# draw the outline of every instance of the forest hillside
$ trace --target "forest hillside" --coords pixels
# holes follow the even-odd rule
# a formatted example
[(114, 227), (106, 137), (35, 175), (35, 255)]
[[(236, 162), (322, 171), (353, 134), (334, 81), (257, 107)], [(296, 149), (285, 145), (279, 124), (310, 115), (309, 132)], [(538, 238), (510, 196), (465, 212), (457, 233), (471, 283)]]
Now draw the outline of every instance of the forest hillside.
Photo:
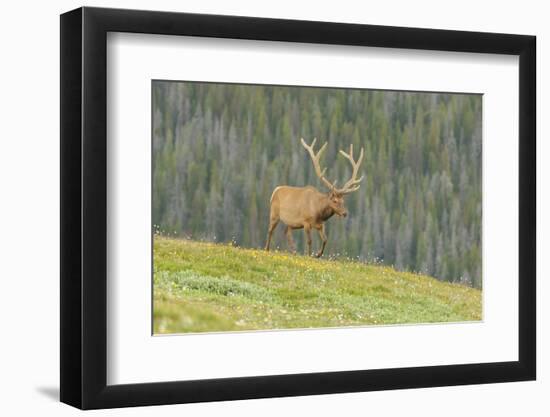
[[(417, 271), (450, 282), (457, 282), (481, 288), (482, 172), (482, 95), (219, 84), (211, 83), (154, 81), (152, 85), (153, 111), (153, 220), (155, 231), (174, 236), (214, 242), (234, 242), (242, 247), (259, 248), (264, 246), (268, 223), (270, 195), (277, 185), (311, 185), (324, 190), (300, 141), (301, 136), (309, 143), (315, 137), (329, 143), (322, 161), (330, 180), (342, 184), (350, 177), (350, 164), (337, 153), (353, 144), (356, 150), (364, 147), (366, 156), (360, 171), (365, 177), (359, 190), (345, 199), (349, 217), (330, 219), (326, 225), (328, 239), (327, 256), (352, 258), (371, 263), (382, 263), (402, 271)], [(275, 246), (286, 248), (281, 225), (275, 232)], [(303, 243), (302, 232), (294, 235), (301, 249)]]

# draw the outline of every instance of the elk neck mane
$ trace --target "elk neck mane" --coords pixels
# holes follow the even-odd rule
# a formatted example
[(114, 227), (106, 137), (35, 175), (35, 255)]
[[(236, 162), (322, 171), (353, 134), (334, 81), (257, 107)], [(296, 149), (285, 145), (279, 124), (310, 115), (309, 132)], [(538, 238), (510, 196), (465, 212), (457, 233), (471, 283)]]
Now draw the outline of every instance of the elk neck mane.
[(323, 222), (329, 219), (335, 214), (334, 210), (330, 207), (329, 202), (329, 196), (326, 194), (321, 193), (322, 195), (321, 199), (326, 204), (323, 204), (321, 209), (319, 210), (317, 218), (317, 221), (322, 222)]

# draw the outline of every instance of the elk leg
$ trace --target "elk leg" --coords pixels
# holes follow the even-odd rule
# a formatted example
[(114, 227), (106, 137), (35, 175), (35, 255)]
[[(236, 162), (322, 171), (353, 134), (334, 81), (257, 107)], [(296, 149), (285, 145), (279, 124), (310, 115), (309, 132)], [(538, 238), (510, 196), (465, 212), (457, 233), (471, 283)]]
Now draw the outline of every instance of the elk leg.
[(321, 257), (324, 251), (327, 241), (327, 237), (326, 237), (324, 224), (323, 224), (318, 228), (319, 235), (322, 241), (322, 244), (320, 250), (316, 255), (317, 258)]
[(271, 239), (272, 237), (273, 231), (278, 224), (279, 220), (279, 218), (271, 218), (270, 220), (270, 224), (268, 228), (267, 241), (266, 240), (265, 250), (269, 252)]
[(311, 245), (312, 241), (311, 234), (311, 228), (308, 224), (308, 226), (304, 226), (304, 230), (306, 241), (306, 247), (305, 254), (308, 256), (312, 255), (311, 254)]
[(292, 230), (288, 225), (285, 230), (285, 232), (287, 239), (288, 245), (291, 252), (295, 254), (296, 253), (296, 249), (292, 236)]

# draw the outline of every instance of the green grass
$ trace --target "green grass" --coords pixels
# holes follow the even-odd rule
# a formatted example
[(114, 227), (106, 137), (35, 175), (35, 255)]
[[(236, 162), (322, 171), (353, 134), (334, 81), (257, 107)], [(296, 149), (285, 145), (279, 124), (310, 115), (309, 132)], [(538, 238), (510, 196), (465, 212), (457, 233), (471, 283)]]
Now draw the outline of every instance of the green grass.
[(154, 330), (156, 334), (298, 328), (417, 323), (481, 321), (481, 291), (461, 285), (445, 283), (427, 276), (397, 271), (389, 267), (361, 263), (353, 261), (317, 259), (288, 253), (237, 248), (227, 245), (154, 237)]

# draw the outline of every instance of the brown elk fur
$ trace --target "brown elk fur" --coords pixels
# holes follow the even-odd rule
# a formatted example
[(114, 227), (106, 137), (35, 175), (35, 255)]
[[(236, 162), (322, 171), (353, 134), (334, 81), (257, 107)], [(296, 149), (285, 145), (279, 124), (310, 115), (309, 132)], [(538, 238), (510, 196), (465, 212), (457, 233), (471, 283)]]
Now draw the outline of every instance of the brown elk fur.
[(269, 251), (273, 231), (281, 220), (286, 226), (285, 232), (290, 250), (295, 252), (295, 247), (292, 237), (292, 230), (304, 229), (306, 243), (305, 254), (311, 254), (311, 230), (314, 229), (318, 231), (322, 243), (320, 249), (315, 255), (321, 257), (327, 242), (324, 223), (335, 214), (344, 217), (348, 214), (344, 204), (344, 195), (357, 190), (362, 177), (357, 179), (357, 173), (363, 157), (363, 148), (357, 162), (353, 158), (353, 149), (351, 145), (349, 155), (341, 151), (339, 152), (351, 162), (353, 169), (352, 178), (340, 189), (335, 188), (334, 184), (326, 179), (319, 163), (319, 159), (326, 147), (326, 143), (316, 155), (313, 150), (316, 139), (311, 145), (307, 145), (302, 138), (302, 144), (310, 154), (317, 175), (329, 189), (328, 193), (323, 193), (311, 186), (302, 187), (282, 186), (276, 187), (271, 196), (270, 219), (265, 249)]

